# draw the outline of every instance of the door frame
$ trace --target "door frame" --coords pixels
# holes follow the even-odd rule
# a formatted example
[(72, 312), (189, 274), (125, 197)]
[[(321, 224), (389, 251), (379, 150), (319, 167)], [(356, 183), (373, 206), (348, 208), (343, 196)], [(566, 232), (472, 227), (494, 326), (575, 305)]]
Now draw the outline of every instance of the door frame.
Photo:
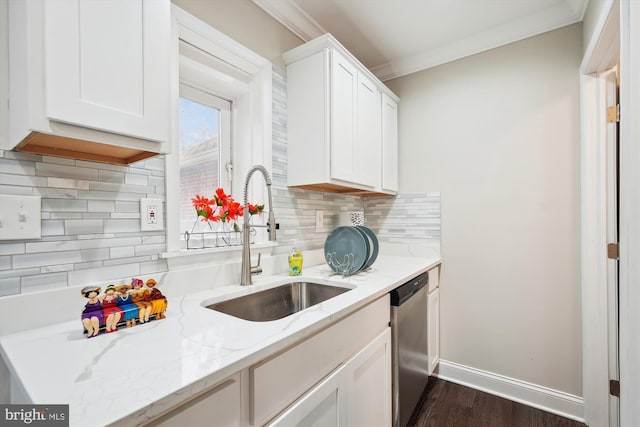
[(620, 293), (620, 376), (621, 380), (620, 401), (620, 422), (622, 426), (633, 426), (640, 420), (640, 367), (637, 362), (640, 358), (640, 261), (640, 194), (640, 123), (637, 119), (640, 115), (640, 83), (637, 78), (640, 72), (640, 1), (622, 1), (620, 18), (621, 42), (621, 87), (620, 98), (625, 108), (621, 109), (620, 126)]
[(580, 67), (581, 103), (581, 255), (583, 362), (583, 384), (584, 418), (587, 425), (608, 426), (611, 415), (609, 404), (609, 338), (607, 246), (607, 162), (606, 83), (602, 74), (617, 63), (619, 52), (619, 2), (610, 0), (603, 10)]
[(636, 325), (640, 325), (640, 263), (640, 201), (640, 143), (640, 124), (632, 119), (640, 114), (640, 84), (627, 76), (640, 75), (640, 57), (633, 54), (640, 50), (640, 5), (635, 2), (608, 0), (596, 24), (594, 34), (586, 50), (580, 69), (581, 101), (581, 172), (582, 302), (584, 419), (588, 425), (608, 426), (610, 418), (608, 364), (608, 321), (607, 288), (607, 259), (606, 210), (607, 206), (606, 128), (604, 105), (605, 83), (598, 73), (614, 66), (618, 56), (620, 63), (620, 100), (621, 104), (620, 137), (620, 280), (620, 375), (621, 381), (620, 426), (631, 425), (640, 418), (640, 406), (634, 403), (640, 401), (640, 370), (636, 364), (640, 357), (640, 341)]

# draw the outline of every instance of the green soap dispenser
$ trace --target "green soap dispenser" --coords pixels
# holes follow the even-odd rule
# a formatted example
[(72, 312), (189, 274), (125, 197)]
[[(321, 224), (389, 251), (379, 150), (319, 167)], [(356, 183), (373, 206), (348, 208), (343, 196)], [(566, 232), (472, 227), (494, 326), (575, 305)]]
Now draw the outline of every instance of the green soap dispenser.
[(302, 274), (303, 259), (303, 255), (301, 251), (297, 249), (297, 242), (294, 242), (294, 245), (288, 257), (289, 269), (289, 276), (298, 276)]

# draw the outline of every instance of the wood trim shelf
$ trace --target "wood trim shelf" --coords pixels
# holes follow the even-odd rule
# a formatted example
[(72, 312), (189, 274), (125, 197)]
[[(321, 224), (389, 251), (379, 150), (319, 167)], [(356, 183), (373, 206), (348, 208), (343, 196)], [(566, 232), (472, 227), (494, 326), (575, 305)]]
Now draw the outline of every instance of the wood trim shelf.
[(35, 132), (31, 132), (15, 149), (18, 151), (53, 156), (106, 163), (125, 165), (140, 161), (160, 154), (154, 152), (111, 145), (88, 141)]

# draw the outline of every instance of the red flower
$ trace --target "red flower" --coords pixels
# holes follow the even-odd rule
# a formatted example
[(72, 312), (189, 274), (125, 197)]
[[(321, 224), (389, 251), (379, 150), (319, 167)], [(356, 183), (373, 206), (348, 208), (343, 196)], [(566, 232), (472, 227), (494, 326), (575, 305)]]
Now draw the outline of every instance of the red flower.
[(238, 217), (243, 216), (243, 212), (244, 208), (239, 202), (233, 201), (232, 198), (229, 202), (222, 207), (223, 212), (222, 216), (223, 220), (228, 219), (229, 221), (236, 220)]
[(220, 220), (220, 217), (215, 215), (215, 211), (210, 207), (212, 206), (206, 206), (202, 211), (198, 211), (198, 215), (204, 217), (200, 220), (205, 221), (211, 221), (216, 222)]
[(196, 210), (201, 210), (205, 208), (207, 206), (213, 203), (213, 201), (206, 198), (206, 197), (196, 194), (196, 196), (191, 199), (193, 205)]
[(225, 194), (223, 188), (217, 188), (215, 192), (216, 193), (214, 197), (215, 201), (218, 206), (223, 206), (231, 201), (232, 201), (232, 199), (230, 195)]
[(263, 212), (264, 208), (264, 204), (260, 205), (256, 205), (249, 203), (248, 204), (248, 210), (250, 215), (260, 214)]

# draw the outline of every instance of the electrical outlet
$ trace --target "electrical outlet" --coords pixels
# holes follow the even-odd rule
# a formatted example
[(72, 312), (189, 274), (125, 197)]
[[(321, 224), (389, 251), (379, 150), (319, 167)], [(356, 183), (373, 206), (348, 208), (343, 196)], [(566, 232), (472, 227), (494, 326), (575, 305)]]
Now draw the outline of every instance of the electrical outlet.
[(10, 240), (37, 239), (41, 238), (41, 197), (34, 196), (0, 195), (0, 204), (2, 208), (0, 211), (0, 240)]
[(140, 211), (141, 231), (152, 231), (163, 230), (164, 226), (163, 216), (162, 201), (161, 199), (140, 198)]
[(316, 216), (315, 231), (318, 232), (322, 232), (324, 228), (323, 224), (324, 212), (321, 210), (316, 210)]

